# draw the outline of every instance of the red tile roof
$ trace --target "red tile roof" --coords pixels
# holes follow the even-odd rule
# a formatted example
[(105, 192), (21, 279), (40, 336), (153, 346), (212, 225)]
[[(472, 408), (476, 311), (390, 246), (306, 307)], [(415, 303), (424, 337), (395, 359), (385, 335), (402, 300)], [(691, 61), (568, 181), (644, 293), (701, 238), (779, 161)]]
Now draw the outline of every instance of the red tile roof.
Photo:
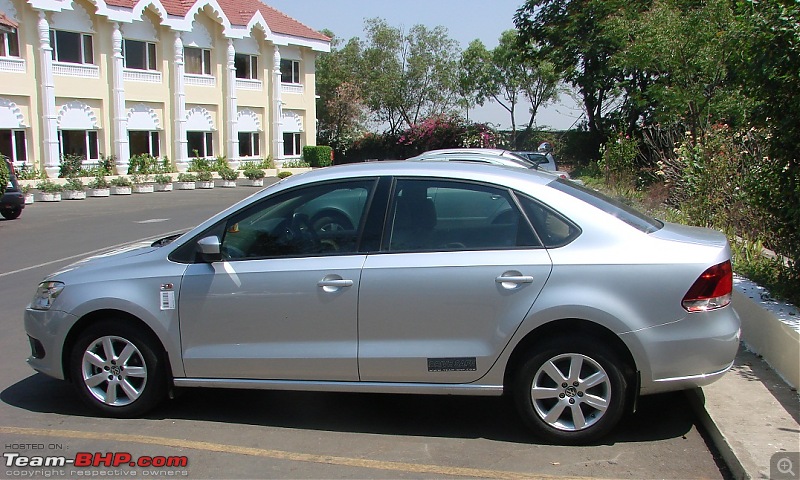
[(11, 28), (17, 28), (18, 24), (14, 21), (6, 16), (3, 12), (0, 12), (0, 25)]
[[(244, 26), (249, 23), (256, 11), (260, 11), (271, 31), (276, 33), (316, 40), (327, 41), (331, 40), (326, 36), (258, 0), (217, 0), (225, 15), (233, 25)], [(184, 16), (196, 2), (192, 0), (160, 0), (169, 15)], [(133, 8), (138, 0), (106, 0), (107, 5), (120, 7)]]

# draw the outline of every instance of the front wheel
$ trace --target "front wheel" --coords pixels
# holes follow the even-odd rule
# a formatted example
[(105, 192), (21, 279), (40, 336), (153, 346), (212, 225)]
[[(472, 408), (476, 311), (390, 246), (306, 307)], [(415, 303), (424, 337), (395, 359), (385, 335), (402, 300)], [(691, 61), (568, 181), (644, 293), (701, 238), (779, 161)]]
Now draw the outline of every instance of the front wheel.
[(625, 409), (627, 385), (624, 364), (612, 350), (592, 342), (574, 338), (559, 338), (536, 346), (517, 372), (512, 393), (518, 409), (526, 424), (540, 437), (558, 444), (582, 444), (594, 441), (606, 434), (618, 423)]
[(12, 207), (8, 208), (0, 209), (0, 213), (4, 218), (8, 220), (12, 220), (16, 219), (21, 215), (22, 209), (21, 207)]
[(135, 417), (143, 414), (155, 407), (166, 395), (166, 372), (165, 365), (158, 353), (157, 341), (140, 329), (135, 329), (120, 320), (99, 323), (91, 326), (80, 335), (71, 352), (70, 363), (71, 378), (82, 399), (93, 408), (108, 416), (126, 418)]

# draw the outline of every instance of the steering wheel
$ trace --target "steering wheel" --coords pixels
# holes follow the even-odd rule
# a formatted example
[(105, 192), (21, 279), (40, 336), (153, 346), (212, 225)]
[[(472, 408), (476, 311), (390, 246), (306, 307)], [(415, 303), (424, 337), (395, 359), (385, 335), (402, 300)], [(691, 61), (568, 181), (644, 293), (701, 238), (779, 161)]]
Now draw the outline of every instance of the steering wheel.
[(291, 224), (289, 228), (295, 237), (299, 239), (301, 243), (303, 252), (313, 251), (317, 251), (320, 241), (316, 231), (310, 221), (308, 215), (297, 213), (292, 216)]

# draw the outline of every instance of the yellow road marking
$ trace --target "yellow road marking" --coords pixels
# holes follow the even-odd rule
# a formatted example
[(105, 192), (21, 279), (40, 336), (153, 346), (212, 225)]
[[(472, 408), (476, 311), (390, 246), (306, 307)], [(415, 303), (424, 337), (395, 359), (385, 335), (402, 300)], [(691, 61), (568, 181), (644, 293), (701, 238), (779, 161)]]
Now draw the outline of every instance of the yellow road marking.
[(35, 436), (58, 437), (91, 440), (102, 440), (198, 450), (211, 452), (244, 455), (282, 460), (390, 471), (494, 479), (530, 479), (553, 480), (566, 478), (577, 479), (582, 478), (572, 476), (566, 477), (543, 475), (533, 475), (517, 472), (407, 463), (300, 453), (189, 440), (150, 436), (66, 430), (22, 428), (1, 426), (0, 433)]

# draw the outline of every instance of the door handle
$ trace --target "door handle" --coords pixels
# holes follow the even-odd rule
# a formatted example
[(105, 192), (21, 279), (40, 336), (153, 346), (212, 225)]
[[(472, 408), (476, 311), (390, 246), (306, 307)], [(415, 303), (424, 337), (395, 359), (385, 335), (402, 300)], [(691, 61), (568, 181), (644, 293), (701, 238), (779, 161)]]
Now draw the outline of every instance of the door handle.
[(334, 280), (322, 280), (318, 282), (318, 286), (323, 287), (338, 287), (336, 288), (345, 287), (349, 287), (354, 284), (353, 280), (343, 279), (338, 279)]
[(501, 275), (496, 278), (496, 283), (512, 283), (516, 284), (525, 283), (532, 283), (534, 279), (533, 276), (519, 275), (509, 276), (505, 276)]

